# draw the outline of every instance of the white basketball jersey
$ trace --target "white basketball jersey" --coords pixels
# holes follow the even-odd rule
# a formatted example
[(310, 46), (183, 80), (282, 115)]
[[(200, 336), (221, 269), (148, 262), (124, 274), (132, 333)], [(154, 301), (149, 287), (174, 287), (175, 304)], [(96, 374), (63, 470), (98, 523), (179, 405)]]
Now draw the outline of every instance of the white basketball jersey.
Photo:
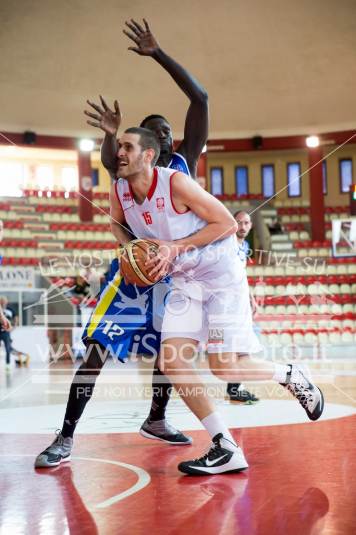
[(171, 193), (171, 183), (173, 175), (179, 172), (174, 169), (169, 168), (155, 167), (153, 171), (154, 175), (151, 187), (143, 203), (139, 204), (135, 201), (128, 181), (124, 179), (118, 179), (116, 185), (118, 197), (122, 207), (126, 221), (130, 227), (135, 236), (139, 238), (155, 238), (170, 241), (186, 237), (204, 227), (207, 223), (201, 219), (190, 210), (183, 213), (179, 213), (174, 206)]
[[(123, 210), (125, 219), (135, 236), (144, 239), (155, 239), (172, 241), (187, 237), (207, 225), (207, 222), (200, 218), (190, 210), (183, 213), (178, 212), (173, 204), (172, 191), (172, 178), (177, 171), (169, 168), (155, 167), (153, 181), (147, 196), (141, 204), (136, 203), (128, 181), (121, 178), (117, 180), (116, 185), (117, 196)], [(187, 276), (191, 279), (199, 280), (216, 285), (219, 279), (223, 286), (231, 277), (231, 269), (236, 269), (237, 259), (237, 241), (235, 235), (182, 254), (175, 260), (173, 275)]]

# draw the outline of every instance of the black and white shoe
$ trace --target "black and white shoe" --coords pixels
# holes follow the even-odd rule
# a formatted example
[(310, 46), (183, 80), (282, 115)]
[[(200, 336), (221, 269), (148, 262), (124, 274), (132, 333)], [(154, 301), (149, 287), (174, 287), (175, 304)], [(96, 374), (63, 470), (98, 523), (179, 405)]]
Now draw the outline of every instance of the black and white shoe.
[(304, 409), (309, 419), (313, 421), (319, 419), (322, 414), (324, 407), (324, 399), (322, 391), (317, 386), (310, 382), (299, 366), (290, 364), (290, 370), (287, 374), (287, 379), (286, 383), (281, 383), (299, 402)]
[(166, 420), (152, 421), (147, 418), (140, 428), (140, 433), (143, 437), (155, 440), (159, 440), (173, 445), (188, 445), (192, 444), (192, 438), (185, 435), (168, 423)]
[(244, 388), (242, 384), (228, 383), (227, 388), (227, 393), (231, 401), (242, 403), (251, 404), (258, 402), (260, 400), (255, 395)]
[[(178, 468), (181, 472), (192, 475), (211, 475), (227, 473), (236, 473), (246, 469), (248, 465), (241, 448), (230, 442), (229, 440), (225, 439), (221, 433), (219, 433), (213, 438), (213, 442), (208, 452), (200, 458), (194, 460), (181, 462), (178, 466)], [(225, 446), (231, 446), (233, 447), (228, 449)]]
[(35, 468), (45, 468), (54, 467), (58, 466), (61, 462), (65, 462), (70, 461), (71, 457), (71, 452), (73, 445), (73, 439), (69, 437), (64, 438), (58, 429), (56, 438), (53, 443), (42, 452), (38, 455), (35, 461)]

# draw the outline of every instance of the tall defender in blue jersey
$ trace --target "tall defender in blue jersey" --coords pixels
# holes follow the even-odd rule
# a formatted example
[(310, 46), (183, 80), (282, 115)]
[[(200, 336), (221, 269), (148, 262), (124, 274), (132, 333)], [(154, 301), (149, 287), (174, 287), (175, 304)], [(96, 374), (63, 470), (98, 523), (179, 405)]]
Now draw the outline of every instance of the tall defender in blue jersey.
[[(152, 294), (145, 289), (141, 289), (131, 285), (126, 285), (117, 272), (118, 263), (114, 260), (111, 271), (111, 282), (103, 290), (93, 316), (96, 320), (90, 321), (85, 330), (84, 337), (87, 348), (85, 360), (76, 372), (71, 386), (62, 430), (53, 443), (38, 456), (35, 463), (37, 467), (57, 466), (63, 460), (69, 459), (72, 447), (75, 428), (93, 391), (96, 379), (102, 368), (109, 353), (123, 361), (131, 351), (140, 354), (158, 355), (160, 344), (160, 333), (153, 327)], [(123, 31), (135, 44), (130, 50), (140, 55), (151, 57), (165, 69), (188, 98), (190, 103), (185, 119), (184, 138), (174, 152), (171, 126), (162, 115), (156, 114), (147, 116), (140, 125), (155, 132), (160, 141), (160, 154), (157, 165), (177, 169), (195, 178), (198, 160), (208, 137), (209, 109), (207, 92), (186, 70), (162, 50), (144, 19), (143, 26), (132, 20), (126, 23), (127, 29)], [(165, 413), (172, 387), (168, 379), (160, 372), (156, 360), (152, 379), (153, 395), (150, 413), (141, 428), (141, 433), (147, 437), (178, 445), (190, 444), (191, 440), (165, 421)], [(118, 102), (114, 101), (114, 110), (110, 109), (101, 96), (101, 105), (88, 101), (91, 111), (84, 111), (89, 118), (87, 123), (104, 131), (105, 135), (101, 152), (102, 162), (113, 180), (117, 179), (118, 166), (117, 155), (117, 134), (121, 121), (121, 115)], [(121, 317), (118, 325), (120, 336), (113, 336), (112, 331), (107, 331), (105, 320), (112, 315)], [(112, 221), (112, 231), (120, 242), (120, 228)], [(137, 340), (143, 331), (149, 338), (149, 345)], [(82, 388), (84, 379), (86, 388)], [(137, 322), (133, 325), (132, 318)]]

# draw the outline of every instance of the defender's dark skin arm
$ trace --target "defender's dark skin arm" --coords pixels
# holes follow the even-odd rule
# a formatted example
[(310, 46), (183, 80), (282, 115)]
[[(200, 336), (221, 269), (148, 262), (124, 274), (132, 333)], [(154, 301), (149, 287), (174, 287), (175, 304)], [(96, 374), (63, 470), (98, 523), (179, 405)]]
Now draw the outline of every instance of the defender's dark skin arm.
[(117, 133), (121, 122), (122, 116), (117, 99), (114, 103), (114, 110), (110, 110), (102, 96), (100, 96), (101, 106), (91, 101), (87, 100), (87, 104), (91, 107), (91, 111), (84, 110), (84, 113), (92, 119), (87, 121), (87, 123), (104, 131), (105, 135), (101, 148), (101, 159), (104, 166), (108, 171), (112, 179), (116, 179), (117, 165)]
[(166, 54), (160, 47), (152, 33), (146, 20), (144, 18), (144, 28), (132, 19), (126, 23), (131, 32), (124, 30), (124, 32), (137, 46), (128, 48), (140, 55), (149, 56), (153, 57), (171, 76), (176, 83), (190, 100), (190, 105), (186, 117), (184, 131), (184, 139), (176, 150), (186, 158), (191, 174), (194, 178), (196, 173), (196, 166), (200, 155), (208, 137), (209, 116), (208, 95), (206, 91), (195, 78), (173, 59)]

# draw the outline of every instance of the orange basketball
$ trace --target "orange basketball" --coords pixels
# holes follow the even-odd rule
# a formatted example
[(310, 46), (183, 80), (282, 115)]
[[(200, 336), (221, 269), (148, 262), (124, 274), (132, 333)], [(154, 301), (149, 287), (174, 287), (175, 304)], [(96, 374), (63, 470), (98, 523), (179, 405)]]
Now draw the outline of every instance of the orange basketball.
[(142, 287), (148, 286), (154, 284), (155, 281), (149, 276), (148, 271), (152, 271), (152, 266), (148, 269), (145, 265), (146, 261), (156, 255), (158, 250), (158, 245), (148, 240), (135, 239), (125, 245), (124, 250), (120, 258), (120, 272), (127, 282)]

